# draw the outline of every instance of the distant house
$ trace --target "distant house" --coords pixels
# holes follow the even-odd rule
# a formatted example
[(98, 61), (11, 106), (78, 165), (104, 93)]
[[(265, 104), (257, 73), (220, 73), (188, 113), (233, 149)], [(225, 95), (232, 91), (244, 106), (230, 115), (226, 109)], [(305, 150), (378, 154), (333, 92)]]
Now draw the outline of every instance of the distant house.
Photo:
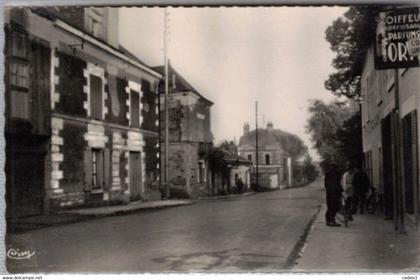
[[(169, 97), (168, 101), (169, 115), (169, 179), (170, 197), (182, 197), (195, 198), (202, 195), (208, 195), (211, 191), (211, 176), (208, 163), (208, 156), (212, 146), (213, 136), (211, 131), (210, 110), (213, 103), (202, 95), (181, 76), (173, 67), (169, 67)], [(161, 164), (163, 172), (165, 167), (165, 159), (164, 144), (165, 134), (164, 95), (160, 96), (160, 108), (161, 112), (160, 117), (160, 139), (162, 150)], [(160, 73), (164, 75), (164, 66), (160, 66), (153, 68)]]
[[(265, 128), (258, 129), (258, 160), (259, 184), (261, 187), (273, 189), (279, 188), (283, 188), (290, 184), (287, 179), (288, 174), (289, 172), (287, 167), (288, 155), (281, 145), (279, 139), (281, 132), (280, 130), (273, 129), (273, 125), (270, 121)], [(243, 134), (240, 139), (238, 148), (240, 156), (249, 160), (252, 161), (253, 166), (252, 171), (253, 178), (253, 183), (255, 183), (256, 169), (257, 162), (256, 157), (256, 130), (250, 131), (249, 124), (245, 124)]]
[[(213, 163), (212, 170), (212, 195), (220, 195), (232, 193), (245, 192), (250, 191), (251, 177), (251, 172), (252, 162), (230, 151), (224, 149), (216, 148), (212, 154)], [(240, 178), (243, 184), (242, 190), (238, 189), (238, 181)]]

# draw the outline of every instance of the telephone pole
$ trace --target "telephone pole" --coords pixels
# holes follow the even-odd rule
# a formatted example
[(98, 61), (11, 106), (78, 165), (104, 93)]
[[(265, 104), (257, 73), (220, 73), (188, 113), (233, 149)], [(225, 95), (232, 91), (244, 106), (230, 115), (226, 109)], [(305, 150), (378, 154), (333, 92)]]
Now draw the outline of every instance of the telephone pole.
[(255, 139), (256, 143), (255, 142), (256, 146), (256, 187), (260, 186), (259, 185), (259, 153), (258, 148), (259, 150), (258, 143), (258, 101), (256, 101), (255, 104), (255, 112), (256, 130), (256, 135)]
[(164, 100), (165, 130), (165, 171), (164, 175), (165, 191), (165, 199), (169, 199), (170, 195), (169, 186), (169, 118), (168, 114), (169, 110), (168, 109), (169, 87), (168, 51), (168, 47), (169, 25), (169, 13), (166, 7), (164, 10), (164, 55), (165, 77), (165, 96)]

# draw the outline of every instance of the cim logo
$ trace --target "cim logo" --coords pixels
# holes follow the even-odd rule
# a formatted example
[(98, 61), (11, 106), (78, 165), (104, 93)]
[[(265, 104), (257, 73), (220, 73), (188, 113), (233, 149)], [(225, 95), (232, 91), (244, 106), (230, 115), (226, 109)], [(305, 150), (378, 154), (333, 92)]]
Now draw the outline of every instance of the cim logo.
[(21, 250), (18, 248), (10, 248), (7, 252), (7, 257), (11, 259), (18, 260), (30, 259), (31, 257), (35, 255), (35, 253), (36, 252), (27, 250), (25, 251)]

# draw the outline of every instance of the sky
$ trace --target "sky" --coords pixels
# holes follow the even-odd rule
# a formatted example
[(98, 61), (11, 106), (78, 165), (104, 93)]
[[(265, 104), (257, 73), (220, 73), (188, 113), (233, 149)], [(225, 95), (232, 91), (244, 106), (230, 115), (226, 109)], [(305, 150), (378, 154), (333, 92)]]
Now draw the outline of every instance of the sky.
[[(169, 56), (172, 66), (204, 96), (214, 102), (211, 112), (212, 130), (215, 144), (223, 140), (238, 140), (243, 133), (243, 124), (249, 122), (251, 129), (255, 129), (255, 102), (258, 101), (258, 122), (260, 127), (271, 121), (274, 127), (296, 134), (304, 141), (314, 159), (318, 161), (319, 157), (311, 147), (310, 137), (306, 132), (305, 127), (308, 117), (308, 100), (313, 99), (331, 100), (335, 97), (324, 88), (324, 82), (334, 70), (331, 65), (334, 55), (325, 39), (325, 29), (348, 9), (341, 7), (277, 7), (237, 8), (168, 8), (170, 29)], [(120, 8), (119, 13), (119, 42), (150, 66), (163, 65), (163, 42), (164, 8)]]

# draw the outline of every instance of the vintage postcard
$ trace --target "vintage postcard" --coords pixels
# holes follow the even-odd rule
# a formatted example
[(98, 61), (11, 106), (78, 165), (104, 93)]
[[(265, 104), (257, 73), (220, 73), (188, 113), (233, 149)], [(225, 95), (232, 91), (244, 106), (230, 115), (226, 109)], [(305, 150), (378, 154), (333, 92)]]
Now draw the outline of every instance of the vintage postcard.
[(405, 273), (404, 279), (416, 279), (420, 272), (419, 112), (420, 108), (420, 5), (414, 3), (401, 5), (281, 6), (118, 6), (99, 3), (91, 6), (46, 5), (23, 6), (9, 5), (4, 6), (4, 137), (5, 217), (6, 225), (4, 255), (6, 271), (13, 274), (84, 273), (249, 273), (390, 272)]

